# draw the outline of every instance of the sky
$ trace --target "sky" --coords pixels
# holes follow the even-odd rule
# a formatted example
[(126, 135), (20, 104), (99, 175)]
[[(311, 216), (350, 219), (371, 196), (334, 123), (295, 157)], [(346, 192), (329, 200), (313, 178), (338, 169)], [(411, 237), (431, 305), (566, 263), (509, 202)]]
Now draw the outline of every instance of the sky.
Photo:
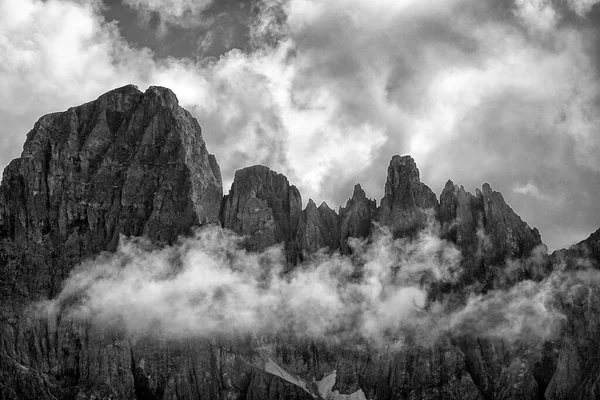
[(597, 0), (51, 0), (0, 0), (0, 163), (2, 167), (20, 154), (25, 136), (39, 116), (91, 101), (110, 89), (132, 83), (144, 90), (151, 85), (167, 86), (177, 94), (180, 103), (199, 120), (208, 149), (219, 160), (227, 193), (236, 169), (260, 163), (282, 173), (299, 188), (304, 201), (327, 202), (333, 209), (345, 204), (357, 182), (378, 202), (383, 195), (387, 166), (393, 154), (412, 155), (420, 169), (421, 179), (439, 195), (448, 178), (472, 192), (486, 182), (502, 193), (510, 206), (531, 226), (537, 227), (551, 251), (580, 241), (600, 227), (600, 135), (600, 9)]

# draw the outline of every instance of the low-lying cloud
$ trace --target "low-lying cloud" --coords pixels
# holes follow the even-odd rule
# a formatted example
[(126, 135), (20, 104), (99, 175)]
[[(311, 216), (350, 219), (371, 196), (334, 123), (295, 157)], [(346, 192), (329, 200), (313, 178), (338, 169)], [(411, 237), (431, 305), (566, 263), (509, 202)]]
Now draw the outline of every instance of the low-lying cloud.
[[(243, 239), (229, 231), (216, 227), (200, 228), (193, 237), (183, 238), (173, 246), (156, 248), (144, 239), (122, 239), (117, 253), (98, 256), (74, 269), (57, 298), (39, 305), (43, 313), (123, 330), (131, 336), (159, 335), (174, 338), (245, 334), (258, 335), (271, 334), (323, 340), (349, 346), (367, 343), (401, 348), (408, 340), (428, 347), (445, 335), (466, 334), (502, 339), (511, 343), (517, 341), (538, 342), (556, 335), (564, 318), (554, 298), (556, 291), (569, 291), (568, 276), (558, 269), (543, 280), (536, 282), (527, 280), (483, 294), (463, 287), (459, 294), (431, 297), (436, 287), (459, 283), (463, 272), (460, 251), (452, 244), (439, 238), (433, 225), (413, 239), (393, 239), (386, 228), (379, 228), (370, 240), (352, 239), (353, 255), (347, 256), (323, 251), (286, 274), (285, 258), (281, 247), (273, 247), (258, 253), (250, 253), (243, 249)], [(513, 261), (512, 270), (524, 266), (518, 261)]]

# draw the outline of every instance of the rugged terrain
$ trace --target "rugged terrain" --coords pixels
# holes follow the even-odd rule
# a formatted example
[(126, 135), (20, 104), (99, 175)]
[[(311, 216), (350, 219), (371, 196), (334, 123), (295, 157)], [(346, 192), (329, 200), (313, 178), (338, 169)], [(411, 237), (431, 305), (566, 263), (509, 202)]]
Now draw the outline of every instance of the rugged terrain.
[(311, 199), (303, 210), (301, 195), (288, 179), (264, 166), (251, 166), (238, 171), (228, 195), (224, 196), (217, 159), (207, 151), (198, 122), (179, 105), (175, 96), (168, 88), (150, 87), (144, 94), (131, 85), (108, 92), (93, 102), (42, 117), (28, 134), (21, 157), (12, 161), (4, 171), (0, 192), (0, 399), (312, 399), (306, 391), (250, 365), (255, 337), (167, 338), (153, 332), (132, 338), (127, 333), (95, 322), (74, 320), (66, 312), (42, 318), (31, 310), (37, 301), (55, 297), (69, 273), (80, 263), (105, 251), (114, 252), (121, 236), (144, 236), (157, 246), (174, 243), (197, 227), (214, 223), (245, 237), (243, 247), (254, 252), (282, 243), (288, 272), (320, 251), (352, 256), (354, 238), (368, 240), (375, 229), (388, 229), (395, 238), (411, 241), (424, 229), (435, 225), (437, 236), (452, 243), (462, 254), (459, 280), (451, 282), (427, 281), (430, 302), (441, 299), (451, 304), (463, 304), (469, 296), (514, 288), (521, 282), (540, 282), (556, 276), (548, 299), (563, 316), (558, 333), (542, 340), (522, 338), (508, 342), (499, 337), (480, 336), (476, 330), (458, 330), (427, 346), (417, 343), (396, 349), (345, 346), (299, 337), (264, 337), (275, 361), (292, 372), (319, 379), (337, 369), (335, 389), (347, 394), (362, 389), (368, 399), (586, 399), (600, 397), (600, 299), (595, 271), (600, 260), (600, 230), (573, 247), (548, 255), (537, 230), (531, 229), (487, 183), (473, 195), (449, 180), (439, 197), (420, 180), (419, 172), (411, 156), (394, 156), (388, 166), (385, 195), (378, 206), (357, 183), (347, 204), (337, 212), (324, 203), (318, 207)]

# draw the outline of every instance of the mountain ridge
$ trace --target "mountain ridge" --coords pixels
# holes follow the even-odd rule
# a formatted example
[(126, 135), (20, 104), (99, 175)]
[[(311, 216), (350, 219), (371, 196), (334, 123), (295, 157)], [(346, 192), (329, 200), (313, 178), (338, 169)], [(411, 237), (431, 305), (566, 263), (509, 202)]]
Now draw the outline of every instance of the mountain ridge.
[[(598, 262), (598, 231), (576, 246), (548, 255), (537, 229), (529, 227), (487, 182), (472, 194), (448, 180), (439, 197), (420, 180), (418, 168), (410, 156), (393, 156), (388, 167), (385, 194), (378, 207), (358, 183), (347, 203), (336, 212), (323, 203), (318, 207), (311, 199), (303, 210), (300, 191), (284, 176), (265, 166), (250, 166), (237, 171), (229, 193), (224, 196), (218, 161), (206, 148), (198, 121), (178, 105), (176, 95), (167, 88), (151, 87), (143, 93), (130, 84), (101, 95), (97, 100), (40, 118), (28, 135), (22, 155), (6, 167), (0, 187), (0, 337), (0, 397), (8, 399), (93, 399), (124, 398), (151, 399), (244, 399), (310, 398), (300, 390), (250, 368), (242, 360), (253, 351), (246, 338), (199, 340), (166, 340), (148, 335), (132, 343), (124, 333), (59, 315), (56, 320), (32, 319), (28, 309), (32, 301), (54, 297), (75, 266), (101, 252), (115, 252), (121, 236), (142, 236), (159, 244), (172, 244), (198, 226), (216, 224), (242, 236), (242, 245), (251, 252), (260, 252), (282, 243), (287, 273), (325, 251), (354, 259), (357, 240), (369, 243), (381, 229), (399, 243), (418, 243), (421, 231), (433, 225), (440, 239), (448, 242), (462, 253), (460, 280), (448, 284), (424, 274), (419, 284), (429, 288), (430, 301), (447, 298), (462, 304), (467, 297), (508, 290), (523, 282), (544, 283), (558, 268), (579, 269)], [(557, 293), (566, 321), (558, 338), (534, 344), (509, 345), (500, 339), (464, 335), (442, 339), (430, 347), (415, 346), (396, 352), (349, 350), (302, 338), (291, 340), (271, 338), (277, 361), (290, 370), (304, 370), (320, 379), (332, 370), (338, 371), (335, 389), (348, 394), (362, 389), (370, 399), (413, 398), (499, 399), (504, 398), (585, 398), (595, 393), (600, 365), (598, 350), (589, 347), (600, 330), (595, 320), (597, 302), (580, 302), (582, 294), (600, 298), (596, 287), (579, 278), (588, 292), (560, 276), (564, 291)]]

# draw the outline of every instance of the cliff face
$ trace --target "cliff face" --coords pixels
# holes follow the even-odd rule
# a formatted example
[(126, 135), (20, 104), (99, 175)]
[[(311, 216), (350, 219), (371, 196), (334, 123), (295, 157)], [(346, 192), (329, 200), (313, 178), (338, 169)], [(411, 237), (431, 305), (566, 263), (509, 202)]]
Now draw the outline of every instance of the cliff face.
[[(207, 152), (197, 121), (177, 104), (176, 96), (166, 88), (150, 87), (144, 94), (131, 85), (107, 93), (91, 103), (42, 117), (28, 135), (22, 155), (6, 168), (0, 189), (0, 399), (311, 399), (306, 390), (250, 366), (256, 339), (248, 336), (166, 339), (152, 332), (132, 340), (124, 332), (93, 321), (75, 321), (64, 312), (49, 318), (33, 318), (28, 307), (32, 301), (54, 296), (71, 268), (90, 257), (116, 248), (120, 235), (145, 236), (159, 245), (173, 242), (199, 224), (216, 223), (245, 237), (244, 246), (252, 252), (283, 243), (289, 269), (321, 250), (351, 255), (350, 237), (369, 240), (375, 223), (389, 228), (394, 235), (410, 242), (424, 226), (439, 226), (440, 236), (454, 243), (461, 252), (461, 278), (452, 287), (432, 287), (432, 295), (450, 303), (528, 279), (540, 281), (557, 269), (579, 273), (600, 260), (598, 232), (578, 245), (547, 257), (538, 231), (529, 227), (487, 183), (473, 195), (449, 181), (438, 198), (421, 180), (414, 160), (408, 156), (392, 158), (380, 208), (358, 185), (339, 214), (323, 203), (318, 207), (311, 199), (303, 211), (299, 192), (284, 176), (259, 165), (238, 170), (229, 194), (223, 198), (219, 168), (215, 158)], [(344, 394), (362, 390), (368, 399), (526, 399), (595, 398), (600, 392), (600, 356), (595, 342), (599, 334), (600, 292), (580, 275), (570, 275), (554, 284), (568, 288), (555, 301), (565, 317), (559, 336), (544, 342), (507, 343), (500, 339), (483, 338), (468, 332), (440, 338), (432, 347), (408, 343), (398, 351), (296, 338), (260, 338), (261, 344), (273, 350), (273, 360), (287, 370), (320, 378), (337, 369), (335, 389)], [(519, 266), (507, 279), (507, 264)]]
[(2, 271), (3, 294), (15, 293), (30, 297), (55, 294), (70, 269), (83, 259), (104, 250), (115, 250), (120, 235), (145, 236), (161, 242), (172, 242), (179, 235), (189, 233), (191, 227), (204, 222), (217, 222), (222, 193), (220, 170), (215, 158), (206, 150), (198, 122), (186, 111), (179, 107), (175, 95), (168, 89), (151, 87), (144, 94), (132, 86), (126, 86), (103, 95), (93, 102), (58, 113), (43, 116), (28, 134), (21, 157), (15, 160), (6, 168), (0, 188), (0, 238), (5, 265)]
[(296, 239), (296, 245), (302, 258), (306, 258), (323, 248), (334, 250), (338, 248), (340, 239), (339, 224), (339, 220), (338, 215), (323, 202), (318, 208), (311, 198), (307, 206), (302, 212), (300, 216)]
[(343, 254), (348, 254), (349, 250), (348, 243), (348, 239), (352, 237), (357, 238), (367, 238), (371, 231), (372, 223), (376, 216), (377, 210), (375, 201), (367, 198), (365, 193), (359, 183), (354, 188), (352, 198), (347, 201), (346, 206), (340, 208), (340, 249)]
[(246, 245), (249, 250), (257, 251), (282, 242), (286, 245), (288, 258), (295, 259), (296, 253), (291, 244), (297, 229), (302, 205), (300, 193), (295, 186), (290, 186), (286, 177), (273, 171), (266, 167), (259, 165), (245, 168), (236, 172), (230, 193), (224, 199), (221, 213), (223, 227), (247, 237)]
[(385, 194), (381, 202), (379, 220), (382, 224), (388, 226), (396, 236), (412, 235), (427, 225), (427, 209), (432, 211), (439, 205), (436, 196), (431, 189), (420, 181), (419, 171), (411, 156), (393, 156), (387, 171), (387, 180), (385, 186)]
[[(487, 288), (493, 287), (498, 279), (502, 276), (506, 260), (513, 259), (525, 259), (532, 256), (532, 252), (537, 248), (545, 252), (539, 233), (535, 228), (531, 229), (506, 203), (500, 193), (492, 190), (489, 184), (484, 184), (481, 190), (477, 189), (475, 195), (465, 191), (464, 187), (455, 185), (450, 179), (446, 184), (440, 197), (440, 203), (436, 215), (441, 227), (441, 236), (453, 242), (460, 248), (463, 255), (463, 266), (468, 272), (465, 276), (465, 283), (480, 282)], [(531, 271), (523, 270), (523, 277), (531, 278), (535, 273)]]
[(134, 376), (122, 371), (131, 371), (131, 352), (118, 336), (110, 346), (98, 331), (66, 321), (40, 323), (29, 321), (26, 306), (30, 300), (53, 296), (71, 269), (85, 259), (102, 251), (116, 249), (120, 235), (144, 236), (161, 243), (170, 243), (180, 235), (189, 233), (192, 227), (207, 222), (217, 223), (222, 195), (221, 174), (216, 160), (206, 149), (198, 122), (186, 111), (180, 107), (174, 94), (166, 88), (151, 87), (144, 94), (132, 85), (106, 93), (92, 102), (41, 118), (27, 136), (22, 155), (6, 168), (0, 188), (0, 263), (0, 398), (61, 398), (69, 386), (87, 382), (98, 386), (100, 391), (126, 397), (134, 393)]

